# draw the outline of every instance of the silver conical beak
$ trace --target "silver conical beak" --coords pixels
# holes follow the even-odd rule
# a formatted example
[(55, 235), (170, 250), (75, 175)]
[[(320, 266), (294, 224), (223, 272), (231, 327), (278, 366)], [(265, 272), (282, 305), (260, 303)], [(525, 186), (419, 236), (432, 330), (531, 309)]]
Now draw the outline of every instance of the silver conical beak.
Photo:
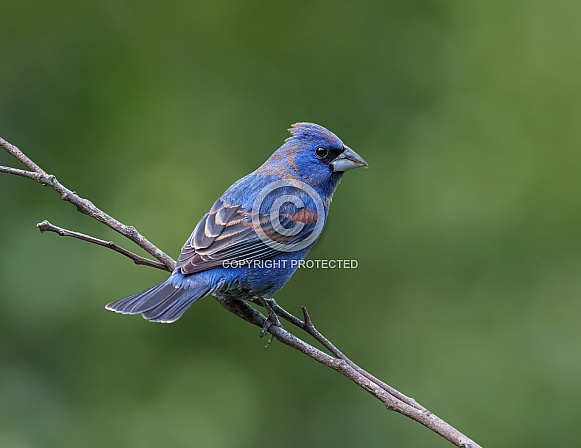
[(344, 172), (355, 168), (364, 167), (368, 167), (367, 162), (353, 150), (346, 146), (345, 145), (345, 150), (330, 163), (331, 168), (333, 172)]

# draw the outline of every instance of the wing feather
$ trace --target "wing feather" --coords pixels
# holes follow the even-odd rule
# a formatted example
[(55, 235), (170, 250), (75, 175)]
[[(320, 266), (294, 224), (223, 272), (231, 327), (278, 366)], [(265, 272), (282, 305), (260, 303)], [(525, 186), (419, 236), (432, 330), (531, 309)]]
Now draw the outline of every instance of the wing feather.
[(200, 221), (183, 247), (176, 266), (184, 274), (191, 274), (220, 266), (226, 261), (247, 259), (262, 260), (274, 257), (282, 252), (266, 244), (259, 237), (257, 232), (261, 232), (275, 241), (285, 243), (299, 241), (307, 237), (314, 226), (318, 217), (316, 212), (303, 209), (293, 214), (282, 214), (279, 219), (282, 225), (289, 228), (298, 222), (304, 226), (297, 235), (291, 236), (280, 235), (272, 227), (267, 216), (259, 216), (260, 226), (257, 230), (254, 225), (251, 214), (244, 210), (242, 206), (228, 204), (224, 199), (219, 199)]

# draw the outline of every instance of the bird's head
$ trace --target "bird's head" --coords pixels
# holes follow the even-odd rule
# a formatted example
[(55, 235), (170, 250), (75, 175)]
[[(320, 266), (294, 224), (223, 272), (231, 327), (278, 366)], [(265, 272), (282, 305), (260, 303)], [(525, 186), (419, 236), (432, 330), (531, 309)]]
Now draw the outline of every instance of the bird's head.
[(344, 172), (355, 168), (368, 166), (364, 159), (343, 143), (336, 135), (320, 125), (306, 122), (295, 123), (289, 130), (292, 135), (285, 142), (265, 163), (259, 170), (274, 175), (281, 174), (285, 177), (294, 176), (315, 188), (332, 194)]

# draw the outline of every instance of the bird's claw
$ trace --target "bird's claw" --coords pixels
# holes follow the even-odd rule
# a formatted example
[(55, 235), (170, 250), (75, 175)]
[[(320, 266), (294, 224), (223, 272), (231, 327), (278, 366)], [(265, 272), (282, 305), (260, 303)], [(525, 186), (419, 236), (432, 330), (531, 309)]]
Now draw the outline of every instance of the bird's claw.
[[(277, 326), (282, 327), (282, 326), (271, 304), (272, 303), (277, 304), (273, 299), (259, 298), (260, 302), (267, 312), (268, 316), (264, 323), (262, 328), (260, 332), (260, 338), (263, 338), (270, 328), (272, 326)], [(268, 341), (271, 342), (272, 338)]]
[(269, 314), (269, 316), (265, 321), (263, 326), (259, 334), (260, 338), (263, 338), (272, 326), (277, 326), (282, 327), (281, 323), (275, 315), (273, 319)]

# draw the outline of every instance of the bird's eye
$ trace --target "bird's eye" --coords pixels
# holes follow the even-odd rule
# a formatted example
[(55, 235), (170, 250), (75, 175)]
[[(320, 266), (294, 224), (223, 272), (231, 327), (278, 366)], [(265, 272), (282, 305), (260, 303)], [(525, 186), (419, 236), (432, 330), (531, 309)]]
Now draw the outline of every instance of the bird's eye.
[(328, 155), (329, 151), (327, 148), (321, 147), (317, 147), (315, 151), (316, 156), (320, 159), (322, 159), (326, 157)]

